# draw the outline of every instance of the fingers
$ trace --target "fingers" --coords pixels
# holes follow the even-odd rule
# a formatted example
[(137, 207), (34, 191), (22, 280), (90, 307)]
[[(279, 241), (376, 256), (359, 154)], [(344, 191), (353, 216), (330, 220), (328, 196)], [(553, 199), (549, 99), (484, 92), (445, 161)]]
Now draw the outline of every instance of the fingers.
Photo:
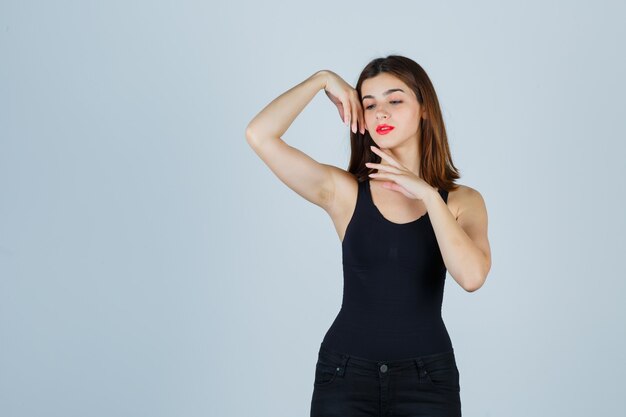
[(346, 119), (347, 119), (346, 124), (350, 129), (350, 130), (354, 131), (353, 124), (354, 126), (354, 119), (353, 115), (355, 114), (354, 109), (354, 97), (353, 90), (351, 90), (348, 94), (348, 95), (345, 101), (345, 106), (347, 110), (347, 114)]
[(368, 162), (364, 164), (369, 168), (377, 169), (381, 174), (381, 171), (388, 172), (388, 173), (401, 174), (402, 172), (401, 170), (393, 166), (388, 165), (384, 164), (380, 164)]
[(360, 104), (358, 100), (358, 96), (357, 91), (353, 89), (350, 95), (350, 105), (351, 109), (350, 120), (351, 124), (350, 128), (353, 133), (356, 133), (358, 128), (364, 135), (364, 119)]
[(358, 103), (359, 109), (359, 122), (361, 134), (364, 135), (365, 133), (365, 124), (364, 115), (361, 103), (360, 102)]
[(343, 123), (346, 124), (345, 122), (346, 118), (346, 113), (343, 105), (337, 105), (338, 111), (339, 111), (340, 117)]
[(397, 162), (390, 156), (386, 153), (378, 148), (374, 146), (370, 146), (370, 147), (374, 153), (378, 154), (381, 158), (388, 162), (393, 166), (399, 168), (402, 166)]
[(356, 129), (359, 129), (360, 133), (363, 134), (365, 133), (365, 127), (364, 116), (362, 106), (360, 102), (359, 103), (359, 98), (358, 94), (356, 90), (354, 90), (354, 95), (355, 111), (357, 116), (355, 121), (359, 125), (355, 125), (355, 129), (354, 131), (356, 134)]
[(361, 105), (358, 100), (358, 93), (353, 88), (348, 95), (348, 97), (341, 102), (343, 113), (343, 120), (353, 133), (356, 133), (358, 128), (361, 132), (361, 134), (365, 134), (365, 126), (364, 117)]
[(350, 117), (351, 119), (350, 106), (350, 102), (349, 97), (348, 99), (343, 101), (342, 106), (343, 104), (344, 116), (344, 124), (349, 125)]
[(357, 103), (355, 101), (353, 96), (353, 100), (351, 102), (352, 106), (352, 114), (356, 116), (356, 117), (351, 118), (353, 119), (351, 123), (351, 129), (353, 133), (357, 133), (356, 132), (359, 120), (358, 113)]

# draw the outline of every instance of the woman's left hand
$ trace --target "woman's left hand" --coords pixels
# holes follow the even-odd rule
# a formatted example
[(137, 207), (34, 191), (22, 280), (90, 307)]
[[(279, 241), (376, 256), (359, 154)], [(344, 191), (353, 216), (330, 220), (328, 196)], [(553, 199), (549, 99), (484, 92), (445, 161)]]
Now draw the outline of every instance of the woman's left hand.
[(379, 155), (383, 160), (387, 161), (390, 165), (371, 163), (364, 164), (370, 168), (374, 168), (378, 169), (378, 173), (372, 173), (368, 175), (374, 179), (388, 179), (389, 181), (383, 182), (382, 186), (388, 189), (400, 192), (409, 198), (423, 200), (435, 190), (431, 185), (399, 163), (386, 152), (375, 146), (371, 146), (372, 151)]

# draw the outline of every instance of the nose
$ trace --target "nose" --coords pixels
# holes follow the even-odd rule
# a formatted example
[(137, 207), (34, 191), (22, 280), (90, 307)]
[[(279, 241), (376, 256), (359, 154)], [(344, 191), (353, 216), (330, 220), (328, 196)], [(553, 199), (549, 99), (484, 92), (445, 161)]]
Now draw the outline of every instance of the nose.
[(387, 114), (385, 113), (381, 113), (380, 111), (377, 115), (377, 120), (383, 119), (387, 119)]

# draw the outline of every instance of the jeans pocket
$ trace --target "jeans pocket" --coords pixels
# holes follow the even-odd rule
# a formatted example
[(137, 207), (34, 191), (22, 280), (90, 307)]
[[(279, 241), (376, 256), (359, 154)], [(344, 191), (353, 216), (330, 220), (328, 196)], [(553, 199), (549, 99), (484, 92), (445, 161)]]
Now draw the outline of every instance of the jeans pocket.
[(428, 360), (424, 360), (421, 364), (421, 375), (426, 382), (437, 388), (459, 392), (460, 392), (459, 376), (459, 371), (453, 353), (450, 352)]
[(314, 386), (319, 387), (330, 385), (336, 378), (340, 368), (339, 366), (332, 365), (318, 361), (316, 365), (314, 382)]
[(323, 387), (331, 385), (337, 378), (343, 376), (346, 362), (346, 357), (343, 355), (328, 354), (323, 351), (320, 351), (316, 365), (315, 371), (314, 384), (315, 387)]

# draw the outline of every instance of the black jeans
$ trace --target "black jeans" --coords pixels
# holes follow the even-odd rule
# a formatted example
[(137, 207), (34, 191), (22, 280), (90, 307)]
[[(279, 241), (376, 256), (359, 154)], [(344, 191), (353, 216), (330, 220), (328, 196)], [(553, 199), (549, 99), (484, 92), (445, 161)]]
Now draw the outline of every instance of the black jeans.
[(394, 361), (375, 361), (330, 350), (320, 346), (315, 372), (310, 417), (366, 417), (399, 416), (461, 417), (459, 374), (453, 350), (424, 356)]

